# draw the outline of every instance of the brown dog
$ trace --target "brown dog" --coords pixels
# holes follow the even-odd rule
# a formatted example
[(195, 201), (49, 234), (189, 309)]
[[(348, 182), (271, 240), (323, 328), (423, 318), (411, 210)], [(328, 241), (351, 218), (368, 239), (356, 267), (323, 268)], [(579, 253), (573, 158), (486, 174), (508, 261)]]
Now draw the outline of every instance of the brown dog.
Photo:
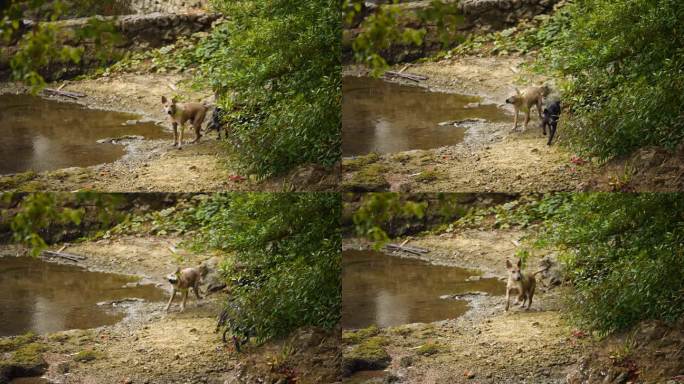
[(168, 312), (177, 290), (182, 293), (182, 300), (180, 313), (184, 311), (184, 310), (189, 288), (192, 288), (198, 300), (202, 298), (199, 293), (199, 285), (208, 272), (208, 268), (203, 264), (198, 267), (181, 269), (179, 266), (175, 272), (167, 277), (168, 281), (172, 284), (173, 290), (169, 301), (166, 307), (166, 311)]
[[(191, 143), (195, 143), (199, 141), (201, 137), (201, 126), (205, 118), (208, 108), (204, 104), (192, 102), (190, 103), (177, 103), (175, 99), (168, 99), (164, 96), (162, 96), (162, 104), (164, 108), (164, 112), (169, 115), (172, 123), (174, 135), (174, 146), (178, 146), (178, 149), (182, 149), (185, 122), (190, 121), (195, 131), (195, 140)], [(180, 135), (178, 131), (178, 125), (180, 125)]]
[(521, 270), (521, 259), (518, 259), (516, 264), (514, 266), (507, 258), (506, 264), (509, 274), (506, 290), (506, 305), (505, 310), (508, 311), (511, 291), (516, 290), (518, 295), (514, 304), (519, 304), (524, 307), (526, 300), (528, 304), (527, 311), (530, 308), (534, 294), (536, 284), (535, 275), (543, 271), (541, 270), (529, 275), (523, 274)]
[(525, 113), (524, 130), (526, 130), (530, 118), (530, 114), (532, 106), (536, 106), (540, 119), (542, 119), (542, 109), (543, 99), (550, 91), (548, 87), (544, 85), (545, 86), (533, 87), (528, 87), (521, 92), (516, 88), (516, 94), (506, 99), (506, 103), (513, 104), (515, 116), (514, 121), (514, 126), (513, 130), (517, 129), (519, 111), (522, 109)]

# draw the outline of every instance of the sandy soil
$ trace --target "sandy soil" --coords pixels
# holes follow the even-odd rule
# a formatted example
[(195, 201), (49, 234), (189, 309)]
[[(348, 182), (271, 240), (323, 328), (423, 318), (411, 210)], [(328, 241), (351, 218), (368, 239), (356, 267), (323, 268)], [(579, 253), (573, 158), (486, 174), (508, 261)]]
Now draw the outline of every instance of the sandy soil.
[[(386, 350), (392, 358), (391, 365), (380, 374), (369, 380), (367, 371), (353, 375), (346, 381), (352, 383), (389, 381), (408, 383), (497, 383), (506, 382), (545, 383), (562, 383), (587, 348), (585, 341), (573, 336), (573, 331), (562, 319), (562, 314), (559, 310), (559, 289), (547, 290), (540, 288), (536, 292), (532, 309), (527, 311), (514, 307), (508, 312), (504, 311), (505, 297), (481, 297), (471, 302), (471, 309), (463, 317), (425, 324), (419, 323), (381, 329), (380, 335), (387, 339)], [(429, 235), (410, 239), (408, 245), (424, 247), (432, 251), (422, 258), (433, 263), (479, 269), (488, 277), (506, 279), (505, 258), (514, 256), (515, 242), (525, 242), (526, 232), (519, 230), (493, 230), (467, 229), (453, 234)], [(428, 356), (419, 355), (416, 350), (427, 343), (439, 345), (439, 352)], [(345, 242), (345, 248), (368, 246), (363, 241), (354, 240)], [(531, 256), (528, 269), (536, 268), (540, 255)], [(401, 242), (406, 239), (394, 239), (393, 242)], [(348, 351), (354, 345), (346, 345)], [(401, 257), (412, 257), (408, 253)]]
[[(105, 192), (161, 191), (166, 192), (193, 192), (241, 190), (279, 191), (286, 190), (335, 190), (339, 177), (339, 169), (329, 170), (314, 166), (302, 166), (283, 176), (261, 181), (242, 175), (231, 166), (228, 154), (229, 150), (225, 145), (217, 140), (214, 132), (203, 137), (199, 144), (188, 144), (195, 137), (190, 128), (186, 128), (185, 139), (186, 144), (181, 151), (172, 147), (173, 136), (170, 123), (162, 111), (160, 100), (162, 95), (170, 96), (176, 93), (184, 95), (186, 101), (212, 101), (210, 94), (190, 90), (188, 75), (170, 74), (141, 74), (126, 73), (49, 85), (54, 89), (65, 84), (61, 90), (84, 93), (88, 95), (77, 102), (92, 108), (130, 112), (158, 122), (168, 130), (168, 140), (124, 140), (127, 154), (122, 158), (112, 163), (83, 168), (77, 167), (42, 173), (26, 178), (8, 176), (0, 177), (1, 189), (16, 190), (44, 190), (67, 191), (90, 189)], [(23, 87), (12, 83), (0, 84), (0, 93), (15, 93), (28, 91)], [(74, 101), (69, 98), (62, 101)]]
[[(523, 310), (515, 306), (505, 312), (505, 296), (478, 296), (470, 301), (470, 310), (459, 318), (427, 323), (417, 323), (379, 329), (374, 336), (383, 340), (381, 345), (392, 359), (385, 370), (356, 372), (343, 381), (349, 383), (536, 383), (540, 384), (657, 383), (675, 384), (684, 381), (684, 317), (671, 326), (659, 321), (644, 321), (628, 331), (612, 335), (603, 339), (572, 327), (566, 319), (561, 297), (570, 287), (545, 288), (538, 283), (531, 311)], [(513, 257), (515, 249), (534, 240), (530, 230), (513, 229), (469, 228), (446, 233), (392, 239), (396, 244), (408, 240), (408, 245), (426, 248), (431, 251), (420, 258), (431, 263), (478, 269), (486, 276), (507, 280), (504, 259)], [(362, 343), (349, 336), (360, 335), (368, 330), (345, 331), (344, 353), (348, 354)], [(534, 250), (528, 259), (527, 270), (537, 270), (540, 258), (550, 252), (543, 250)], [(343, 249), (365, 249), (371, 245), (367, 241), (353, 238), (344, 240)], [(432, 346), (432, 354), (420, 353), (427, 346)], [(407, 253), (399, 253), (397, 257), (416, 257)]]
[[(231, 344), (223, 344), (219, 333), (214, 333), (217, 314), (226, 298), (225, 293), (215, 293), (199, 301), (190, 296), (184, 313), (179, 312), (179, 299), (175, 300), (170, 313), (164, 311), (165, 302), (127, 304), (125, 319), (115, 325), (86, 330), (72, 330), (43, 336), (41, 341), (47, 344), (48, 350), (42, 357), (50, 364), (45, 377), (55, 383), (254, 383), (273, 382), (296, 374), (302, 383), (333, 382), (338, 372), (339, 337), (336, 332), (331, 333), (316, 329), (301, 329), (285, 339), (269, 342), (259, 346), (250, 345), (241, 353), (237, 353)], [(86, 260), (78, 264), (92, 270), (121, 273), (142, 277), (141, 283), (152, 283), (169, 291), (170, 285), (165, 282), (165, 275), (172, 272), (177, 265), (192, 266), (212, 256), (195, 254), (182, 248), (178, 237), (123, 236), (112, 239), (107, 239), (70, 245), (65, 252), (88, 256)], [(97, 356), (94, 360), (86, 362), (74, 360), (75, 353), (91, 349)], [(20, 253), (22, 248), (2, 247), (2, 253)], [(275, 368), (287, 367), (286, 375)], [(175, 246), (176, 254), (169, 249)]]
[[(487, 191), (532, 192), (587, 189), (588, 181), (596, 171), (594, 166), (587, 164), (580, 166), (571, 162), (573, 155), (557, 145), (548, 146), (539, 126), (539, 119), (533, 116), (527, 130), (511, 131), (512, 123), (503, 124), (485, 123), (468, 130), (464, 142), (458, 145), (428, 150), (419, 150), (383, 155), (371, 166), (381, 169), (387, 184), (380, 189), (417, 192), (440, 191), (480, 192)], [(547, 79), (530, 74), (524, 71), (525, 59), (518, 57), (466, 57), (455, 59), (411, 65), (405, 72), (427, 76), (424, 86), (434, 91), (451, 92), (479, 96), (486, 102), (497, 103), (512, 113), (512, 108), (505, 105), (504, 100), (514, 92), (514, 86), (522, 87), (541, 83)], [(348, 167), (350, 158), (344, 161), (343, 190), (364, 190), (362, 169)], [(428, 181), (416, 179), (418, 175), (428, 173), (434, 176)], [(351, 75), (364, 73), (358, 68), (347, 68), (346, 72)], [(562, 141), (562, 125), (555, 136)]]

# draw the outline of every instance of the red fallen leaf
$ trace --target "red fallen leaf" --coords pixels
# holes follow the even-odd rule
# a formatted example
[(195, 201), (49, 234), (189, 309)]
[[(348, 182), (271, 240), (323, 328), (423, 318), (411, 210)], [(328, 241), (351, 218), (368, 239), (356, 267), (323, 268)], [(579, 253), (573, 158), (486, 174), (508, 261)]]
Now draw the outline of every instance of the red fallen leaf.
[(578, 165), (583, 165), (587, 163), (587, 160), (583, 159), (582, 158), (577, 156), (573, 156), (570, 160), (571, 163)]
[(579, 339), (587, 337), (587, 334), (584, 332), (580, 330), (573, 330), (572, 333), (573, 336)]
[(245, 180), (246, 180), (246, 178), (239, 175), (232, 175), (228, 176), (228, 178), (230, 181), (237, 182), (241, 182)]

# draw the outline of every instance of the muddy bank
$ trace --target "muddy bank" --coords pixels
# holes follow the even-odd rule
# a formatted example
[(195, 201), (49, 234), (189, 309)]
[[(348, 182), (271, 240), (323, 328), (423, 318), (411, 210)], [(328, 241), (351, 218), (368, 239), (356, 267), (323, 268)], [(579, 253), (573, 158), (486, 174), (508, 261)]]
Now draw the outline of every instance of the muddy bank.
[[(512, 123), (477, 122), (469, 125), (462, 144), (426, 150), (417, 150), (344, 159), (343, 190), (358, 191), (375, 191), (384, 190), (409, 192), (455, 191), (472, 192), (506, 191), (513, 192), (574, 191), (587, 189), (589, 181), (596, 172), (596, 167), (585, 161), (578, 161), (573, 154), (568, 152), (556, 144), (548, 146), (539, 126), (539, 119), (533, 115), (527, 130), (511, 131)], [(541, 83), (548, 79), (527, 74), (523, 69), (528, 60), (518, 57), (483, 58), (468, 57), (434, 63), (412, 64), (406, 72), (429, 77), (420, 85), (434, 91), (479, 96), (486, 103), (492, 103), (500, 106), (512, 114), (512, 108), (505, 104), (505, 99), (514, 91), (514, 87)], [(358, 75), (365, 72), (359, 68), (347, 68), (347, 75)], [(563, 130), (560, 126), (555, 140), (562, 140)]]
[[(172, 192), (188, 192), (242, 190), (281, 191), (285, 189), (300, 190), (335, 190), (339, 176), (339, 166), (331, 170), (314, 165), (302, 166), (283, 176), (258, 181), (233, 169), (230, 163), (230, 148), (222, 142), (217, 140), (214, 132), (203, 136), (199, 144), (186, 144), (181, 151), (172, 147), (173, 136), (170, 124), (162, 110), (160, 100), (162, 95), (182, 94), (186, 101), (211, 101), (210, 94), (189, 90), (190, 75), (166, 74), (121, 74), (48, 85), (54, 89), (64, 84), (62, 90), (83, 93), (88, 96), (78, 99), (79, 103), (88, 107), (136, 114), (146, 120), (158, 122), (165, 128), (168, 138), (156, 140), (125, 139), (118, 142), (125, 146), (126, 155), (114, 162), (88, 167), (75, 167), (40, 173), (27, 172), (10, 176), (0, 176), (0, 190), (36, 191), (40, 190), (69, 191), (88, 189), (106, 192), (151, 192), (155, 191)], [(26, 88), (14, 83), (2, 83), (0, 87), (1, 94), (22, 94), (28, 92)], [(186, 127), (185, 143), (194, 139), (194, 134)]]
[[(388, 357), (378, 380), (405, 383), (463, 383), (474, 382), (489, 383), (512, 382), (543, 383), (564, 383), (566, 376), (587, 348), (587, 343), (573, 336), (572, 330), (562, 319), (559, 303), (560, 289), (546, 290), (539, 287), (530, 312), (514, 307), (508, 312), (504, 312), (505, 296), (487, 295), (469, 302), (469, 310), (461, 316), (435, 322), (404, 325), (374, 330), (346, 331), (343, 338), (345, 345), (345, 359), (348, 369), (351, 360), (368, 356), (369, 347), (376, 346), (375, 356), (383, 350)], [(410, 239), (408, 244), (431, 249), (422, 259), (431, 263), (478, 269), (487, 277), (506, 280), (504, 259), (511, 257), (516, 247), (515, 242), (522, 241), (527, 233), (517, 230), (491, 230), (471, 229), (457, 233), (441, 235), (427, 235)], [(382, 382), (365, 380), (364, 375), (355, 374), (347, 369), (347, 382)], [(351, 239), (345, 242), (345, 248), (355, 249), (368, 247), (366, 242)], [(528, 262), (528, 269), (536, 266), (540, 256), (534, 255)], [(409, 253), (395, 256), (412, 257)], [(400, 243), (406, 239), (394, 239)]]
[[(275, 382), (296, 374), (302, 383), (333, 382), (338, 374), (339, 360), (339, 333), (312, 328), (304, 328), (292, 333), (288, 338), (272, 341), (259, 346), (249, 345), (244, 353), (237, 353), (231, 345), (222, 342), (220, 333), (215, 333), (216, 316), (226, 298), (225, 294), (215, 293), (198, 301), (193, 297), (189, 297), (185, 312), (179, 313), (179, 299), (175, 300), (170, 313), (164, 311), (165, 302), (133, 302), (124, 319), (116, 324), (92, 329), (67, 331), (35, 336), (30, 342), (36, 359), (41, 362), (41, 371), (51, 383), (239, 383)], [(185, 249), (180, 244), (184, 238), (166, 236), (128, 235), (70, 245), (65, 251), (80, 255), (87, 255), (87, 259), (77, 263), (92, 270), (130, 274), (144, 279), (168, 291), (170, 286), (165, 280), (165, 275), (174, 271), (177, 264), (193, 266), (213, 255), (207, 254), (199, 255)], [(23, 249), (15, 246), (2, 246), (2, 253), (11, 254), (23, 253)]]
[[(358, 330), (345, 330), (343, 334), (345, 383), (532, 383), (545, 384), (554, 383), (589, 384), (638, 382), (651, 383), (676, 383), (681, 381), (683, 369), (684, 319), (670, 325), (657, 321), (644, 321), (627, 331), (603, 338), (576, 328), (569, 322), (562, 296), (574, 294), (569, 286), (546, 288), (539, 281), (550, 282), (540, 275), (531, 310), (527, 311), (513, 305), (508, 313), (504, 309), (505, 297), (486, 295), (470, 301), (468, 310), (462, 315), (455, 314), (446, 320), (387, 327), (370, 327)], [(479, 269), (483, 276), (506, 280), (505, 259), (513, 257), (517, 248), (533, 240), (533, 231), (519, 229), (493, 229), (471, 228), (447, 233), (395, 238), (393, 242), (429, 249), (420, 259), (432, 264)], [(550, 252), (536, 249), (528, 258), (526, 270), (536, 270), (541, 258)], [(365, 240), (349, 238), (343, 242), (343, 249), (368, 249), (372, 245)], [(401, 252), (393, 257), (416, 258), (413, 254)]]

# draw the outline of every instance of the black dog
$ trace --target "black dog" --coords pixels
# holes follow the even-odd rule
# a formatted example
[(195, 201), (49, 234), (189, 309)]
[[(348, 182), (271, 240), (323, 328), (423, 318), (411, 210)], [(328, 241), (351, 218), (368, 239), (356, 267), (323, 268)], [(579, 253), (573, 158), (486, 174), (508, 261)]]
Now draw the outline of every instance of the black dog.
[[(217, 106), (215, 107), (211, 117), (211, 119), (207, 127), (207, 131), (209, 132), (213, 130), (217, 130), (218, 139), (221, 140), (221, 132), (224, 125), (223, 120), (225, 113), (223, 109)], [(227, 130), (225, 133), (227, 139)]]
[(557, 129), (558, 120), (559, 120), (561, 112), (560, 100), (557, 99), (549, 101), (543, 111), (542, 124), (543, 134), (546, 135), (546, 128), (548, 124), (549, 130), (549, 137), (547, 145), (551, 145), (552, 141)]

